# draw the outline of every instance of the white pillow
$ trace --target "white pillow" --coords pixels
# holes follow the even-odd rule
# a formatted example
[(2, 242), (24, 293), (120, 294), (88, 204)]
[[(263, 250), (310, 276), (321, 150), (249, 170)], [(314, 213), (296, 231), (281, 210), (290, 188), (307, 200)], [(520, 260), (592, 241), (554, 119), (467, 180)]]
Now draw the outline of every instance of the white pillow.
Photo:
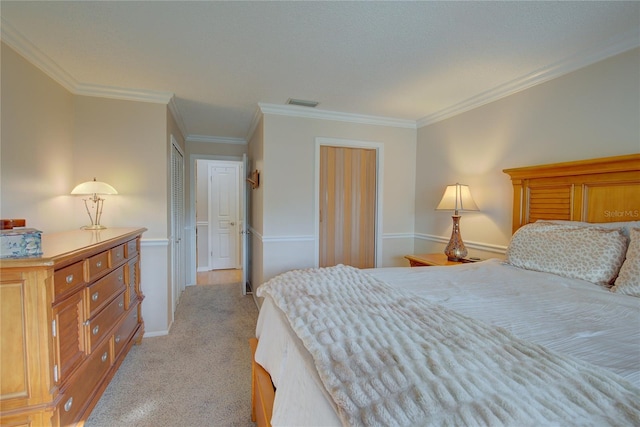
[(537, 222), (523, 226), (514, 233), (506, 253), (506, 260), (509, 264), (526, 269), (552, 273), (566, 277), (586, 280), (599, 285), (607, 286), (611, 284), (616, 277), (624, 260), (627, 247), (627, 239), (622, 233), (620, 229), (610, 229), (560, 224), (549, 222)]
[(630, 238), (631, 240), (628, 247), (625, 260), (615, 281), (615, 286), (612, 287), (611, 290), (618, 293), (640, 297), (640, 228), (632, 228), (630, 231)]

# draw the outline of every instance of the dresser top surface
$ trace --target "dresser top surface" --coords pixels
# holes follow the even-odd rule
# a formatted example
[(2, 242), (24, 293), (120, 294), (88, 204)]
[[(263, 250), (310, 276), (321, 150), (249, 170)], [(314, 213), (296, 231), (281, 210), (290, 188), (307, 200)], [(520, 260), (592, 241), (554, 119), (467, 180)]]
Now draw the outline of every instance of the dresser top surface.
[(101, 230), (85, 230), (81, 229), (54, 233), (42, 233), (42, 249), (43, 253), (41, 256), (24, 258), (10, 258), (0, 259), (0, 268), (11, 268), (26, 267), (49, 266), (62, 262), (87, 251), (94, 252), (98, 252), (107, 248), (120, 242), (124, 242), (146, 231), (146, 228), (109, 228)]

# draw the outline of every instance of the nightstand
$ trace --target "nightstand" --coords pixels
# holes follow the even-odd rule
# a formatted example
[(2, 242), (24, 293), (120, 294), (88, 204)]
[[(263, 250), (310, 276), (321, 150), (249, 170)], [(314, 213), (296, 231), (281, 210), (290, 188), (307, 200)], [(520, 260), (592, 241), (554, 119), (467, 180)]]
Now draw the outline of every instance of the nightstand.
[(409, 260), (411, 267), (426, 266), (448, 266), (457, 265), (469, 262), (474, 262), (473, 260), (455, 261), (449, 261), (444, 253), (430, 253), (432, 254), (409, 255), (404, 257)]

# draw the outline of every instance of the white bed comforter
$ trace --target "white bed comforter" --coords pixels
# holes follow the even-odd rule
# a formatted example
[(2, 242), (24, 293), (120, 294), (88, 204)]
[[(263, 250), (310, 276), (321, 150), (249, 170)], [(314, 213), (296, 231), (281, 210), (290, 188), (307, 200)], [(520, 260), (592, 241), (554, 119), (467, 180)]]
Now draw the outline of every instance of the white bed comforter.
[[(537, 425), (555, 422), (564, 425), (633, 425), (639, 423), (638, 389), (606, 370), (597, 368), (574, 357), (562, 356), (537, 345), (515, 338), (506, 332), (471, 320), (454, 312), (417, 299), (411, 294), (396, 292), (393, 300), (387, 300), (386, 286), (354, 269), (342, 268), (326, 270), (342, 275), (338, 288), (332, 286), (339, 281), (327, 276), (310, 284), (302, 271), (288, 273), (276, 281), (286, 281), (287, 294), (295, 291), (291, 300), (273, 282), (265, 284), (258, 293), (262, 296), (269, 294), (261, 311), (257, 333), (261, 339), (256, 358), (271, 374), (278, 391), (274, 411), (273, 425), (333, 425), (343, 423), (353, 425), (461, 425)], [(431, 267), (420, 269), (377, 269), (368, 271), (394, 284), (400, 282), (413, 286), (429, 287), (435, 299), (454, 300), (461, 292), (440, 292), (433, 282), (449, 282), (453, 267), (448, 267), (446, 276), (438, 277), (445, 270)], [(506, 267), (496, 262), (457, 267), (462, 282), (482, 288), (478, 278), (491, 279), (492, 274), (499, 274), (503, 282)], [(285, 312), (302, 340), (283, 332), (273, 333), (273, 325), (283, 321)], [(556, 285), (560, 291), (573, 288), (563, 283), (554, 283), (555, 275), (539, 286)], [(523, 302), (511, 296), (517, 314), (511, 318), (528, 318), (517, 305)], [(539, 299), (526, 296), (532, 307), (546, 309)], [(387, 329), (398, 325), (409, 326), (402, 334)], [(580, 292), (590, 292), (593, 288), (584, 283), (577, 283)], [(320, 376), (310, 366), (309, 351), (314, 357)], [(264, 341), (275, 339), (272, 350), (261, 348)], [(522, 278), (519, 271), (514, 278), (530, 285), (530, 277)], [(636, 304), (634, 316), (625, 320), (638, 322)], [(515, 289), (520, 287), (506, 279), (507, 285)], [(396, 322), (386, 323), (384, 317), (393, 317)], [(365, 355), (365, 359), (354, 359), (356, 353)], [(457, 288), (457, 284), (445, 283), (447, 288)], [(502, 311), (500, 307), (487, 311), (494, 313)], [(576, 311), (567, 314), (576, 321)], [(618, 310), (624, 319), (627, 310)], [(285, 406), (279, 404), (283, 399), (289, 401)], [(606, 295), (600, 288), (596, 295)], [(475, 307), (465, 302), (457, 305)], [(310, 401), (301, 396), (315, 396)], [(326, 389), (332, 397), (327, 399)]]

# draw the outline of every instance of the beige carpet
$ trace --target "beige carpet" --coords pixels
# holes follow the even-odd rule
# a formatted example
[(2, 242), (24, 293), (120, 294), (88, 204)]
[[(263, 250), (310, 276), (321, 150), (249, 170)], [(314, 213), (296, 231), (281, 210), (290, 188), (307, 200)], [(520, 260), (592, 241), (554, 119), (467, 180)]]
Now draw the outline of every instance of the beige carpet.
[(166, 426), (254, 426), (250, 419), (251, 411), (251, 356), (247, 340), (254, 335), (258, 310), (251, 295), (241, 296), (240, 284), (189, 286), (185, 291), (176, 312), (176, 318), (169, 334), (161, 337), (145, 338), (140, 346), (134, 345), (86, 423), (85, 427)]

